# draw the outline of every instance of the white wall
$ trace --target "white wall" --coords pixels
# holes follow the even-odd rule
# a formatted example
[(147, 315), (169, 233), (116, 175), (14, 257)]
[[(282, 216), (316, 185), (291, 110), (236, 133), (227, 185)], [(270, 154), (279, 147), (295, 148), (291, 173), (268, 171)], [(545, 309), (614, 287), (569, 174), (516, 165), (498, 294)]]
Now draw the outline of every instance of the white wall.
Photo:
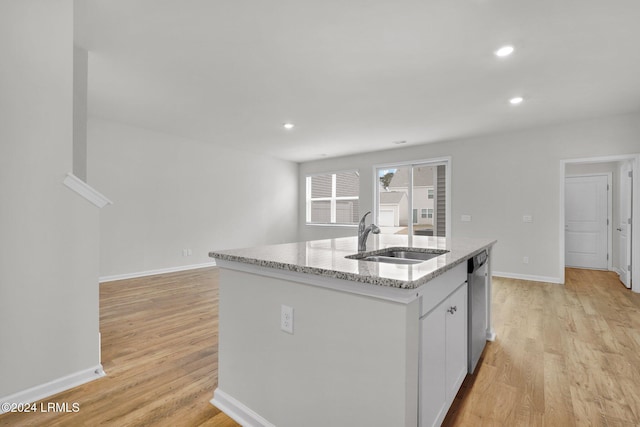
[[(88, 182), (109, 197), (115, 203), (102, 211), (101, 222), (100, 275), (110, 277), (212, 262), (208, 251), (296, 241), (298, 197), (297, 189), (298, 165), (294, 163), (125, 125), (92, 118), (88, 125)], [(191, 249), (194, 255), (187, 257), (182, 255), (183, 249)]]
[[(559, 210), (560, 160), (567, 159), (635, 153), (640, 152), (640, 113), (630, 114), (507, 133), (416, 146), (305, 163), (301, 164), (299, 182), (303, 182), (306, 174), (358, 168), (361, 174), (360, 203), (362, 212), (373, 208), (372, 167), (377, 164), (452, 156), (452, 232), (454, 236), (495, 238), (499, 240), (494, 251), (494, 271), (543, 280), (559, 280), (561, 276), (559, 249)], [(356, 230), (308, 226), (301, 221), (299, 227), (300, 240), (316, 239), (357, 234)], [(472, 222), (460, 222), (461, 214), (472, 214)], [(533, 215), (533, 223), (522, 223), (523, 214)], [(304, 218), (304, 206), (300, 205), (300, 218)], [(304, 197), (304, 185), (300, 185), (300, 197)], [(529, 257), (529, 264), (522, 263), (524, 255)]]
[[(74, 83), (73, 104), (74, 123), (73, 134), (73, 173), (79, 178), (86, 181), (87, 169), (87, 106), (88, 84), (88, 53), (85, 49), (74, 45), (74, 68), (73, 79)], [(79, 5), (78, 1), (73, 4)]]
[(2, 2), (0, 8), (0, 51), (2, 55), (0, 86), (0, 195), (0, 370), (0, 399), (75, 373), (98, 366), (98, 209), (61, 184), (66, 174), (72, 170), (73, 86), (73, 0), (47, 0), (35, 1), (13, 0)]

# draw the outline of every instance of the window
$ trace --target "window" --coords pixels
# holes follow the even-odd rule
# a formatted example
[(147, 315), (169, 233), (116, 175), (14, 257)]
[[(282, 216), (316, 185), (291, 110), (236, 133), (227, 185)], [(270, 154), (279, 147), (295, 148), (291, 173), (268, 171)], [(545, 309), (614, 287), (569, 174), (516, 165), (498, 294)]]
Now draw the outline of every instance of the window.
[(375, 179), (374, 184), (376, 188), (374, 204), (375, 208), (375, 220), (382, 234), (418, 235), (446, 237), (450, 218), (450, 158), (438, 158), (418, 161), (390, 164), (375, 165)]
[(343, 224), (350, 225), (359, 223), (359, 175), (357, 171), (341, 172), (306, 176), (306, 222), (312, 224)]

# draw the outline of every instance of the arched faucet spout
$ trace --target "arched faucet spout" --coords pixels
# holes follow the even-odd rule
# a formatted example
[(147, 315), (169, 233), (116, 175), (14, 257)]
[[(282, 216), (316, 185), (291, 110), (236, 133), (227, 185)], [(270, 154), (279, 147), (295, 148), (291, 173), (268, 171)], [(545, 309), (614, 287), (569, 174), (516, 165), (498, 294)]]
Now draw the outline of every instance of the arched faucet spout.
[(362, 217), (359, 223), (358, 230), (358, 251), (362, 252), (366, 251), (366, 244), (369, 233), (378, 234), (380, 233), (380, 228), (376, 225), (372, 223), (369, 226), (365, 227), (365, 220), (366, 216), (372, 212), (368, 210)]

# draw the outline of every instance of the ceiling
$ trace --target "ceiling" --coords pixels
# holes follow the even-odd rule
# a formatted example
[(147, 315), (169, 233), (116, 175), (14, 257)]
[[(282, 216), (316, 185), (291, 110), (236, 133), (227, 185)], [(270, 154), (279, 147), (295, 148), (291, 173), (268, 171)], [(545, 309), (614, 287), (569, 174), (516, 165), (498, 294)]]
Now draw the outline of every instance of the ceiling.
[[(76, 41), (89, 50), (89, 115), (237, 149), (258, 152), (297, 162), (397, 147), (393, 142), (402, 141), (414, 145), (640, 110), (640, 3), (636, 0), (388, 0), (85, 0), (84, 10), (77, 13)], [(497, 58), (492, 52), (504, 44), (512, 44), (516, 50), (509, 58)], [(526, 100), (516, 107), (507, 100), (519, 94)], [(281, 125), (291, 121), (297, 127), (287, 131)]]

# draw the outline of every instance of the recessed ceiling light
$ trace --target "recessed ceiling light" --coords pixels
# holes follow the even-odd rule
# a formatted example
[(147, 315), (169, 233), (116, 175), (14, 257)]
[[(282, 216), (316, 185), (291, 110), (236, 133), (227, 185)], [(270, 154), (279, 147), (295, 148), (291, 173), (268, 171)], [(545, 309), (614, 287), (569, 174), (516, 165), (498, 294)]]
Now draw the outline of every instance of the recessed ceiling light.
[(292, 123), (284, 123), (283, 126), (284, 128), (289, 130), (294, 128), (296, 126)]
[(510, 45), (507, 45), (500, 48), (494, 52), (495, 55), (499, 57), (505, 57), (511, 55), (514, 51), (514, 47)]
[(510, 104), (515, 105), (517, 105), (523, 102), (523, 97), (519, 96), (515, 97), (514, 97), (509, 100)]

